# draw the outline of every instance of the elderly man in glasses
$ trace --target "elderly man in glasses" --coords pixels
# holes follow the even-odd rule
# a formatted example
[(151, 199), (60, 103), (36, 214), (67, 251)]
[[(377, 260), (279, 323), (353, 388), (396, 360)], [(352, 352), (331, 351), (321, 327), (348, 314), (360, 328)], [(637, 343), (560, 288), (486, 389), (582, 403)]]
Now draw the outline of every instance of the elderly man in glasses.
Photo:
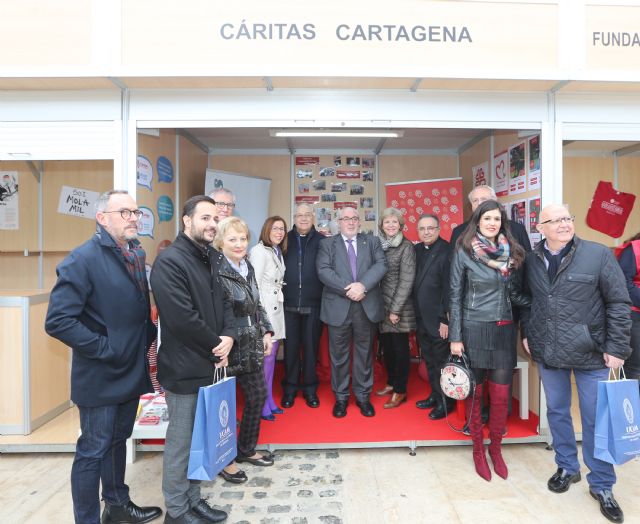
[[(139, 218), (142, 214), (133, 198), (126, 191), (112, 190), (101, 195), (96, 202), (96, 233), (91, 239), (75, 249), (57, 267), (57, 281), (51, 293), (45, 328), (48, 333), (72, 348), (71, 399), (79, 408), (81, 431), (71, 472), (71, 485), (75, 522), (83, 524), (136, 523), (149, 522), (163, 514), (159, 507), (139, 507), (131, 501), (125, 478), (126, 439), (131, 435), (141, 394), (153, 391), (146, 364), (146, 353), (157, 333), (150, 317), (150, 301), (145, 269), (145, 253), (137, 239)], [(105, 507), (100, 520), (100, 485)]]
[(547, 416), (553, 440), (557, 470), (548, 481), (548, 489), (556, 494), (566, 492), (572, 484), (581, 480), (580, 467), (571, 413), (572, 371), (576, 382), (582, 425), (582, 442), (583, 458), (589, 472), (586, 476), (591, 496), (599, 502), (602, 514), (612, 522), (623, 522), (623, 513), (611, 492), (616, 479), (613, 466), (594, 457), (594, 439), (597, 387), (598, 381), (607, 380), (610, 368), (619, 368), (630, 354), (630, 300), (623, 274), (611, 251), (601, 244), (580, 239), (575, 235), (574, 218), (564, 206), (551, 203), (542, 210), (537, 228), (545, 237), (527, 257), (525, 272), (532, 299), (531, 312), (524, 315), (525, 334), (524, 347), (537, 363), (547, 401)]
[(235, 196), (231, 190), (223, 187), (213, 190), (209, 195), (215, 203), (216, 215), (213, 217), (216, 224), (225, 218), (232, 216), (235, 206)]
[[(358, 211), (350, 206), (337, 210), (340, 234), (321, 240), (316, 263), (319, 278), (324, 285), (321, 304), (321, 320), (328, 325), (331, 362), (331, 381), (336, 400), (333, 410), (333, 417), (340, 418), (346, 416), (350, 392), (350, 378), (353, 379), (352, 388), (362, 415), (366, 417), (372, 417), (376, 414), (369, 398), (373, 383), (373, 366), (372, 343), (377, 325), (385, 316), (383, 300), (379, 284), (387, 270), (386, 259), (378, 237), (358, 233), (360, 225)], [(350, 344), (352, 339), (354, 347), (353, 355), (352, 378), (350, 371)]]

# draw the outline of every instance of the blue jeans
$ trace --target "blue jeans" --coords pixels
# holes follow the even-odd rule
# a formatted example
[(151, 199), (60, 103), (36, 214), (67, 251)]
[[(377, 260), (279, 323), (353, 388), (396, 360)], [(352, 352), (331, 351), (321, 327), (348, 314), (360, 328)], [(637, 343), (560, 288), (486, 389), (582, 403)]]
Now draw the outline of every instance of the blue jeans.
[(126, 440), (131, 436), (139, 400), (136, 398), (122, 404), (96, 407), (88, 407), (78, 406), (82, 433), (77, 442), (76, 451), (71, 473), (71, 487), (74, 509), (75, 522), (79, 524), (100, 524), (100, 505), (99, 488), (102, 481), (102, 499), (113, 505), (125, 505), (129, 500), (129, 487), (124, 483), (126, 458)]
[(542, 364), (538, 366), (547, 401), (547, 416), (553, 440), (556, 464), (572, 475), (581, 469), (577, 456), (577, 447), (571, 414), (571, 371), (573, 371), (576, 381), (582, 425), (582, 436), (583, 460), (589, 471), (586, 477), (592, 491), (599, 492), (604, 489), (611, 489), (617, 480), (612, 464), (594, 458), (594, 437), (598, 382), (608, 378), (609, 368), (595, 370), (563, 369), (547, 369)]

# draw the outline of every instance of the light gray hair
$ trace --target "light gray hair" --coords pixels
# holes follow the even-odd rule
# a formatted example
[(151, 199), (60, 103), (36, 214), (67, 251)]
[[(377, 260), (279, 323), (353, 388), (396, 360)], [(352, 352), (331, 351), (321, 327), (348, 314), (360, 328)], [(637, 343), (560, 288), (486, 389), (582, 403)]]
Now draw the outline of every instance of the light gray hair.
[(393, 216), (397, 218), (400, 226), (400, 230), (402, 231), (405, 225), (405, 221), (404, 217), (401, 212), (397, 208), (390, 207), (383, 210), (380, 217), (378, 226), (381, 232), (384, 219)]
[(100, 195), (96, 201), (95, 206), (95, 213), (106, 211), (110, 197), (115, 194), (129, 194), (127, 190), (113, 189), (115, 190), (110, 190), (105, 192)]
[(494, 189), (491, 186), (487, 185), (481, 185), (475, 187), (469, 192), (468, 197), (469, 202), (473, 201), (472, 200), (472, 196), (474, 192), (480, 189), (489, 191), (489, 192), (491, 196), (491, 200), (496, 200), (497, 202), (497, 196)]
[(230, 190), (226, 188), (222, 187), (219, 188), (217, 188), (210, 192), (209, 196), (214, 200), (215, 200), (215, 195), (221, 194), (225, 194), (230, 196), (235, 204), (236, 200), (234, 193)]
[(357, 216), (359, 215), (357, 209), (353, 207), (349, 206), (346, 207), (338, 209), (336, 215), (336, 219), (339, 220), (342, 218), (343, 218), (344, 210), (348, 208), (352, 209), (355, 211)]

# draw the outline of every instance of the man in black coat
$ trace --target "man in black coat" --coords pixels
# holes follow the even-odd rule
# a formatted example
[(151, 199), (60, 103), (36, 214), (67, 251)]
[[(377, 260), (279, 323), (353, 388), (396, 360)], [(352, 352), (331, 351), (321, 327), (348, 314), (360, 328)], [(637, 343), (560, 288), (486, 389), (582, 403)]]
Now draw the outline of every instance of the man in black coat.
[(319, 339), (321, 334), (320, 307), (323, 287), (316, 270), (316, 257), (320, 240), (324, 237), (314, 228), (314, 219), (313, 208), (306, 204), (299, 204), (294, 215), (294, 226), (288, 234), (288, 249), (284, 259), (286, 268), (284, 279), (285, 285), (283, 289), (284, 297), (286, 342), (284, 349), (285, 373), (282, 384), (283, 392), (282, 407), (289, 408), (293, 406), (297, 390), (301, 389), (308, 407), (319, 408), (319, 400), (317, 394), (318, 380), (316, 369)]
[(453, 401), (449, 401), (446, 406), (439, 383), (440, 371), (447, 359), (449, 354), (447, 308), (448, 310), (449, 258), (449, 243), (439, 236), (440, 226), (438, 217), (434, 215), (422, 215), (418, 223), (418, 234), (420, 242), (415, 244), (416, 258), (416, 277), (414, 283), (414, 300), (417, 324), (417, 336), (422, 356), (426, 363), (430, 385), (432, 389), (431, 394), (427, 399), (417, 401), (416, 406), (421, 409), (435, 408), (429, 413), (429, 419), (436, 420), (446, 417), (445, 406), (447, 410), (453, 409)]
[(210, 507), (200, 495), (200, 482), (187, 479), (190, 446), (199, 388), (212, 384), (215, 366), (225, 365), (233, 344), (234, 320), (231, 306), (224, 298), (224, 293), (212, 268), (210, 250), (216, 228), (216, 206), (210, 197), (199, 195), (186, 200), (182, 215), (183, 229), (172, 244), (159, 255), (154, 264), (151, 275), (151, 285), (158, 308), (161, 330), (161, 339), (158, 356), (158, 380), (165, 389), (169, 416), (163, 460), (163, 477), (162, 486), (167, 512), (165, 523), (199, 524), (224, 521), (228, 516), (225, 512)]
[(624, 516), (612, 493), (616, 478), (613, 465), (594, 456), (594, 441), (598, 383), (607, 380), (610, 368), (619, 368), (630, 355), (631, 303), (623, 274), (612, 253), (606, 246), (575, 237), (574, 218), (563, 205), (551, 204), (542, 209), (537, 229), (545, 237), (527, 257), (525, 268), (526, 282), (531, 294), (531, 309), (523, 317), (526, 337), (522, 343), (536, 363), (546, 395), (547, 417), (553, 440), (557, 470), (548, 481), (548, 489), (556, 494), (566, 492), (571, 484), (581, 480), (580, 467), (571, 413), (572, 379), (573, 374), (578, 395), (582, 425), (582, 455), (589, 472), (587, 479), (591, 496), (599, 502), (601, 513), (612, 522), (623, 522)]
[(131, 435), (141, 394), (154, 391), (148, 373), (146, 353), (157, 333), (150, 317), (150, 301), (145, 269), (145, 253), (137, 239), (138, 221), (142, 213), (127, 191), (113, 190), (100, 195), (96, 204), (97, 233), (89, 240), (75, 249), (57, 267), (57, 281), (51, 293), (45, 328), (48, 333), (72, 348), (71, 399), (78, 407), (81, 428), (71, 473), (71, 487), (76, 524), (100, 524), (100, 482), (105, 506), (101, 523), (130, 522), (149, 522), (163, 513), (158, 507), (139, 507), (130, 500), (128, 487), (125, 483), (126, 441)]
[[(468, 195), (468, 197), (473, 213), (483, 201), (493, 200), (497, 202), (497, 197), (495, 191), (489, 185), (476, 186)], [(531, 252), (531, 243), (525, 227), (521, 224), (512, 220), (508, 220), (508, 225), (512, 234), (515, 239), (527, 252)], [(450, 241), (452, 251), (456, 249), (457, 240), (465, 231), (470, 221), (466, 221), (453, 229)]]

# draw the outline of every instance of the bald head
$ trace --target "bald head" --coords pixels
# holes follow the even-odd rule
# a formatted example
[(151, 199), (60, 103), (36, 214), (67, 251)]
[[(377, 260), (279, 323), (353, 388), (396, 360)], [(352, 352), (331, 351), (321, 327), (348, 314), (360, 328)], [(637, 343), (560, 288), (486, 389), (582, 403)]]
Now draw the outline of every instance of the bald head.
[(548, 249), (555, 251), (562, 249), (567, 243), (571, 241), (575, 233), (574, 218), (570, 213), (566, 206), (559, 204), (549, 204), (543, 208), (540, 214), (540, 219), (536, 229), (545, 236)]

